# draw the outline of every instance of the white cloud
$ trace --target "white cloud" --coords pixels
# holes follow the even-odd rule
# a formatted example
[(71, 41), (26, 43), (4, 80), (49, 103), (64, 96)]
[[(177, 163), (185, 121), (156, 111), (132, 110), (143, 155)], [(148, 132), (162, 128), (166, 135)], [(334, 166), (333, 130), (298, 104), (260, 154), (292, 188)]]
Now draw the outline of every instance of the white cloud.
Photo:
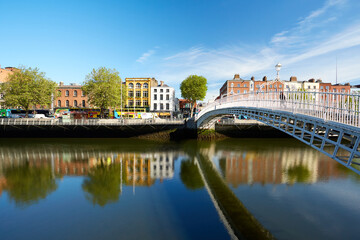
[(142, 54), (143, 55), (136, 60), (136, 61), (140, 63), (142, 63), (148, 59), (149, 57), (155, 53), (155, 50), (150, 50), (146, 52)]

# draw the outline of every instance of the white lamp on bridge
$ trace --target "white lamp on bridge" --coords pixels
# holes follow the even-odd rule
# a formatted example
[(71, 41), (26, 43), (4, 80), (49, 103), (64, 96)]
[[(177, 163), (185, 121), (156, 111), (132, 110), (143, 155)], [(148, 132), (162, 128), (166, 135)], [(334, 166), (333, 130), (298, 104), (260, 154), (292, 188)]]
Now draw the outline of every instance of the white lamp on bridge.
[(275, 64), (275, 70), (277, 71), (277, 75), (276, 80), (279, 81), (280, 80), (279, 76), (279, 72), (281, 69), (282, 66), (279, 62), (276, 66)]

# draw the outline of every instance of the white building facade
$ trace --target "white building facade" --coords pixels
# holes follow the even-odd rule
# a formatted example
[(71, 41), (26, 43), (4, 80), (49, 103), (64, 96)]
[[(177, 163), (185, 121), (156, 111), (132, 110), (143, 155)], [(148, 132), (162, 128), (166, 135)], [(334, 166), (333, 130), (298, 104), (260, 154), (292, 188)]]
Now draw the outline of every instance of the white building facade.
[(151, 87), (151, 102), (150, 111), (153, 112), (165, 113), (169, 113), (169, 116), (172, 116), (176, 109), (175, 105), (176, 107), (175, 89), (166, 85), (161, 81), (160, 85), (159, 85), (155, 87)]

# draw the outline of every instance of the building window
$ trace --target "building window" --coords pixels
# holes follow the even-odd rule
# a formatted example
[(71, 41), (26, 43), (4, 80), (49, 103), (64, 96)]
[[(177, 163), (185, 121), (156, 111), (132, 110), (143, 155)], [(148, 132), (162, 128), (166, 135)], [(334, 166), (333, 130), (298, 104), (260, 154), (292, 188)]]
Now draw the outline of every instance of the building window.
[(85, 97), (85, 95), (84, 91), (81, 91), (81, 96), (84, 97)]
[(136, 106), (141, 106), (141, 100), (136, 100)]
[(141, 91), (136, 91), (136, 96), (137, 98), (141, 97)]
[(161, 93), (160, 97), (160, 100), (163, 100), (163, 95)]
[(144, 89), (148, 89), (148, 83), (144, 83), (143, 86)]
[(169, 94), (166, 95), (166, 100), (169, 100)]
[(240, 87), (240, 84), (237, 84), (237, 87)]
[(133, 89), (134, 86), (133, 83), (129, 83), (128, 86), (129, 89)]
[(69, 107), (69, 100), (66, 100), (66, 107)]
[(148, 100), (143, 100), (143, 106), (148, 106)]
[(61, 96), (62, 95), (62, 91), (58, 90), (58, 96)]
[(160, 89), (161, 94), (163, 91), (163, 89)]
[(245, 91), (244, 89), (244, 93), (247, 93), (246, 89)]
[(259, 84), (255, 86), (258, 88), (260, 88)]
[(157, 96), (158, 95), (154, 94), (154, 100), (157, 100)]
[(157, 110), (157, 105), (158, 104), (154, 103), (154, 110)]
[(74, 90), (73, 95), (75, 97), (77, 97), (77, 90)]
[(247, 87), (247, 84), (244, 84), (244, 87)]
[(128, 102), (128, 106), (133, 106), (133, 100), (129, 100)]
[(169, 110), (169, 103), (166, 103), (166, 110)]
[(160, 110), (161, 110), (165, 109), (163, 108), (163, 104), (161, 102), (160, 106)]
[(234, 83), (231, 83), (231, 87), (234, 87)]
[(143, 97), (148, 97), (148, 91), (144, 91), (143, 93)]
[(329, 90), (329, 86), (326, 86), (326, 90)]
[(272, 85), (270, 85), (269, 88), (272, 89)]
[(238, 95), (240, 92), (240, 90), (237, 90)]
[(136, 88), (141, 88), (141, 84), (140, 83), (136, 83)]
[(166, 89), (167, 94), (169, 91), (170, 93), (169, 89)]
[(320, 86), (320, 89), (323, 90), (323, 86)]
[(74, 100), (74, 106), (77, 107), (77, 100)]
[(154, 89), (154, 92), (157, 92), (157, 89)]
[(61, 107), (61, 100), (58, 100), (58, 107)]
[(86, 103), (85, 105), (85, 100), (82, 100), (82, 106), (85, 107)]
[(65, 92), (65, 96), (69, 96), (69, 90), (66, 90)]
[(312, 87), (308, 86), (308, 90), (309, 89)]
[(345, 88), (341, 88), (343, 89), (340, 91), (345, 92)]
[(133, 91), (129, 91), (128, 94), (129, 97), (133, 97)]
[(279, 88), (282, 88), (282, 85), (280, 83)]

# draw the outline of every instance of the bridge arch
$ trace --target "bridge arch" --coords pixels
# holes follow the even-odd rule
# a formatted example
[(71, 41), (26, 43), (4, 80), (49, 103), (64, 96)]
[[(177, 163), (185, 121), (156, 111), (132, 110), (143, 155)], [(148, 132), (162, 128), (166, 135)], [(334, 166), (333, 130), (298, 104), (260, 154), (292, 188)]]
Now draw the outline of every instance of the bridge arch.
[[(228, 114), (243, 115), (251, 119), (257, 120), (283, 132), (299, 140), (330, 157), (360, 175), (360, 154), (359, 150), (360, 136), (360, 130), (359, 95), (324, 93), (285, 92), (286, 103), (279, 98), (278, 93), (267, 93), (258, 95), (254, 94), (245, 94), (221, 99), (208, 106), (199, 113), (196, 118), (196, 124), (198, 128), (206, 128), (206, 125), (215, 117)], [(333, 150), (329, 151), (325, 146), (333, 146)]]

